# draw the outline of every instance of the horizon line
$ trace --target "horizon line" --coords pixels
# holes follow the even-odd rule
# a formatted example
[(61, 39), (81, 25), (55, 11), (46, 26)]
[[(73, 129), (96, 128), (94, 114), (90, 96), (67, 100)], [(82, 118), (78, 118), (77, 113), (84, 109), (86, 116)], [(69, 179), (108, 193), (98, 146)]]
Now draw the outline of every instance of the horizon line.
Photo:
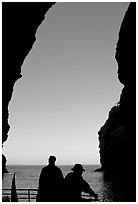
[[(49, 165), (47, 164), (7, 164), (6, 166), (15, 165), (22, 166), (20, 165), (25, 166), (38, 166)], [(75, 164), (56, 164), (56, 166), (63, 166), (70, 165), (71, 166)], [(86, 165), (102, 165), (100, 164), (81, 164), (85, 166)]]

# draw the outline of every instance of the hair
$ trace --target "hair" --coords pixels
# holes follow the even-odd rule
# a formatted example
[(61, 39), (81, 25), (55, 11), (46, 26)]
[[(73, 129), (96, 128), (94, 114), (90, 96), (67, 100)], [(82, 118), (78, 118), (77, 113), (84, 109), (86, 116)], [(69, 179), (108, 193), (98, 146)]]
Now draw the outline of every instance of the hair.
[(49, 163), (55, 163), (56, 159), (56, 157), (54, 156), (50, 156), (49, 159)]

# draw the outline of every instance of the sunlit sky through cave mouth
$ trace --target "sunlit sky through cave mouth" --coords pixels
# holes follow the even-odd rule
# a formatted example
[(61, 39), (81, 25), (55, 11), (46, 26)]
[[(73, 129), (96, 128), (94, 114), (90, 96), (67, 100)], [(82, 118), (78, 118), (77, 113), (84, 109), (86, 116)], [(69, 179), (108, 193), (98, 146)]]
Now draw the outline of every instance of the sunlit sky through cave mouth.
[(36, 41), (27, 57), (25, 59), (22, 68), (22, 78), (16, 82), (12, 99), (9, 108), (10, 113), (9, 122), (10, 126), (9, 137), (7, 141), (4, 145), (3, 151), (8, 159), (8, 164), (45, 164), (50, 154), (57, 156), (57, 164), (72, 164), (76, 163), (89, 164), (99, 164), (98, 132), (105, 122), (108, 116), (110, 110), (119, 100), (122, 87), (117, 77), (117, 63), (114, 56), (117, 42), (119, 29), (128, 6), (128, 2), (58, 2), (47, 12), (46, 17), (37, 30)]

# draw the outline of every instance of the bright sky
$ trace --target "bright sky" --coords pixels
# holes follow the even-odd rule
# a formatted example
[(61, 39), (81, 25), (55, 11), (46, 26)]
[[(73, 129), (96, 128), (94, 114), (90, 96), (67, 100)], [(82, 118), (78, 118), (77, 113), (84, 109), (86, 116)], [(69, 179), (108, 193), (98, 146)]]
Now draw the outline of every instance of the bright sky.
[(9, 122), (11, 127), (8, 140), (4, 145), (3, 151), (8, 159), (8, 164), (43, 164), (47, 163), (47, 159), (51, 154), (57, 156), (57, 164), (73, 164), (79, 162), (83, 164), (99, 164), (98, 132), (100, 128), (105, 122), (111, 107), (115, 105), (119, 100), (120, 94), (122, 87), (117, 78), (117, 63), (114, 57), (117, 39), (120, 25), (129, 3), (123, 2), (58, 2), (46, 15), (45, 19), (37, 31), (36, 35), (37, 39), (32, 49), (26, 58), (22, 67), (22, 73), (23, 77), (19, 80), (15, 84), (13, 97), (9, 107), (10, 115)]

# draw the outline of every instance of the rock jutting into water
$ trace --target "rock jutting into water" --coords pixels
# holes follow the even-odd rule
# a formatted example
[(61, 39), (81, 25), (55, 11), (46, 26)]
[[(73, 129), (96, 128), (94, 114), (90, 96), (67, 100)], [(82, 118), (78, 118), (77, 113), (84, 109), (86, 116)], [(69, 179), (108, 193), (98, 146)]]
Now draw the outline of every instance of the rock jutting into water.
[(130, 3), (123, 20), (119, 33), (119, 39), (117, 43), (117, 47), (115, 57), (117, 61), (118, 65), (118, 79), (124, 86), (121, 93), (120, 100), (116, 106), (112, 107), (109, 113), (108, 119), (98, 133), (99, 135), (100, 160), (101, 164), (101, 168), (107, 173), (107, 172), (112, 175), (117, 179), (132, 183), (134, 188), (136, 180), (136, 2)]
[(9, 173), (9, 172), (6, 167), (6, 161), (7, 161), (5, 156), (2, 154), (2, 175), (5, 173)]
[(9, 112), (8, 111), (8, 107), (10, 100), (11, 100), (15, 82), (22, 77), (21, 72), (21, 67), (25, 58), (28, 54), (32, 47), (36, 39), (35, 35), (38, 27), (41, 24), (45, 17), (46, 12), (56, 3), (52, 2), (45, 2), (41, 3), (35, 2), (3, 2), (2, 5), (2, 54), (3, 52), (2, 59), (2, 116), (3, 114), (2, 123), (2, 145), (6, 141), (8, 137), (8, 133), (10, 126), (8, 123)]

